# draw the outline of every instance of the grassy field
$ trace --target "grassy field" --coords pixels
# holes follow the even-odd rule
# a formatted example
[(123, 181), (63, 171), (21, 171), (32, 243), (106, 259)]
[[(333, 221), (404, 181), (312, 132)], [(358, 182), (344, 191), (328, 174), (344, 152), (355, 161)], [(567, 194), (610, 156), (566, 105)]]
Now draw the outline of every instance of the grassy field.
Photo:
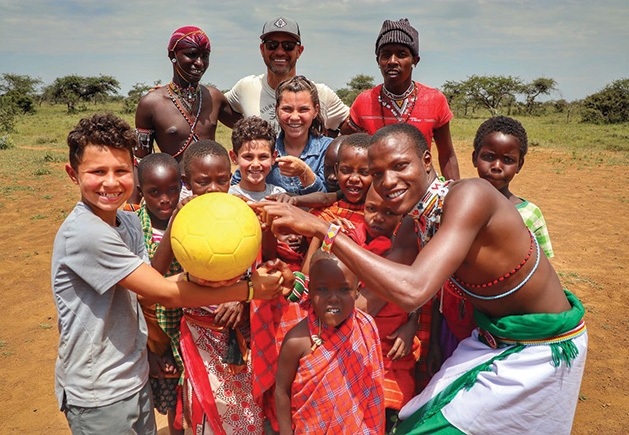
[[(581, 155), (581, 160), (589, 160), (593, 163), (602, 163), (614, 165), (624, 165), (629, 163), (629, 124), (599, 125), (581, 123), (578, 116), (573, 116), (569, 122), (565, 114), (557, 113), (548, 115), (516, 117), (522, 122), (528, 133), (530, 146), (536, 146), (570, 152)], [(134, 114), (122, 114), (122, 103), (88, 105), (88, 111), (73, 114), (67, 114), (65, 105), (42, 105), (35, 114), (21, 117), (16, 126), (17, 132), (9, 135), (14, 145), (54, 149), (65, 149), (65, 140), (68, 133), (80, 119), (100, 111), (110, 111), (122, 117), (134, 126)], [(480, 112), (474, 116), (463, 118), (455, 117), (451, 123), (452, 140), (471, 144), (478, 126), (489, 117), (488, 113)], [(229, 148), (231, 131), (219, 123), (217, 141)]]

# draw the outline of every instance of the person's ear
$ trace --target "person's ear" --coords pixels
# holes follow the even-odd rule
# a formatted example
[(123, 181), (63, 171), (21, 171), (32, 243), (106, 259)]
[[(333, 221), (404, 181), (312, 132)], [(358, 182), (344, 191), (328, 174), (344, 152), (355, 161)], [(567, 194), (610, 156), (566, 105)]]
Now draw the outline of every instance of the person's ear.
[(274, 165), (275, 163), (275, 161), (278, 156), (278, 152), (276, 149), (271, 155), (271, 165)]
[(431, 151), (426, 150), (423, 155), (422, 158), (422, 162), (424, 166), (426, 172), (430, 172), (433, 168), (432, 163), (432, 156), (430, 152)]
[(518, 165), (518, 170), (517, 168), (516, 174), (519, 173), (522, 168), (524, 164), (524, 160), (525, 161), (524, 157), (521, 157)]
[(478, 155), (476, 149), (472, 154), (472, 159), (473, 167), (476, 168), (477, 168), (477, 159)]
[(230, 159), (232, 163), (232, 164), (237, 165), (237, 157), (236, 153), (232, 150), (230, 150), (228, 151)]
[(189, 190), (191, 190), (191, 186), (186, 175), (184, 174), (182, 174), (181, 177), (181, 179), (185, 187)]
[(78, 176), (77, 173), (70, 163), (65, 164), (65, 170), (68, 175), (71, 179), (73, 183), (77, 185), (79, 184), (78, 180)]
[(302, 45), (298, 45), (296, 49), (297, 50), (297, 54), (296, 58), (299, 59), (304, 50), (304, 46)]

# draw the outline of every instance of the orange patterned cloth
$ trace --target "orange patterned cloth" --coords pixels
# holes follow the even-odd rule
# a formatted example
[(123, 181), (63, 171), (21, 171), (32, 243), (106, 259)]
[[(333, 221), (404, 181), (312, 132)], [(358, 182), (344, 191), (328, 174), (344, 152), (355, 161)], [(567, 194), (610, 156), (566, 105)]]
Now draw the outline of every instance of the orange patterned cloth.
[(357, 204), (351, 203), (345, 200), (339, 200), (330, 206), (320, 209), (311, 209), (310, 213), (321, 218), (327, 222), (330, 222), (339, 217), (347, 219), (356, 224), (364, 223), (364, 203)]
[[(322, 345), (301, 359), (291, 391), (292, 420), (295, 434), (384, 434), (385, 426), (382, 355), (377, 330), (372, 318), (356, 308), (351, 316), (337, 328), (321, 327)], [(318, 334), (319, 323), (312, 311), (308, 317), (308, 325), (311, 334)]]
[(252, 366), (253, 396), (255, 403), (263, 409), (265, 415), (275, 430), (279, 431), (275, 409), (275, 379), (280, 348), (285, 336), (289, 330), (307, 316), (307, 312), (302, 309), (299, 303), (290, 302), (281, 296), (271, 300), (252, 300), (250, 307), (251, 343), (251, 360)]

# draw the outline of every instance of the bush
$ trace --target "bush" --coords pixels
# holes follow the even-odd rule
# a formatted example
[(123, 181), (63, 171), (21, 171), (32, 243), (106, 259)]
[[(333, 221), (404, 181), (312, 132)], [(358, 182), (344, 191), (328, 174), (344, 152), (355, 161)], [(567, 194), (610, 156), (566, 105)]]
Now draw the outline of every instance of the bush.
[(11, 139), (9, 135), (5, 135), (0, 137), (0, 150), (4, 150), (9, 149), (14, 147), (13, 141)]
[(629, 122), (629, 79), (621, 79), (615, 81), (608, 85), (602, 90), (585, 98), (583, 102), (582, 117), (582, 121), (598, 124), (609, 124)]

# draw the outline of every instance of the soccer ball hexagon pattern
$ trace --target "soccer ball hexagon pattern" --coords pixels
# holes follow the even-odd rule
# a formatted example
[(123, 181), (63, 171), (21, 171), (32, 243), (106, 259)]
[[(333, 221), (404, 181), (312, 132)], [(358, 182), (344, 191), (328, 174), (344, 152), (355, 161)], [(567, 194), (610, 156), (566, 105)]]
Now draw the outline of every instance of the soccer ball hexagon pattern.
[(174, 255), (184, 269), (194, 276), (210, 281), (220, 281), (233, 279), (244, 273), (255, 261), (261, 247), (261, 227), (256, 215), (242, 199), (226, 193), (214, 192), (202, 195), (191, 200), (177, 214), (172, 224), (171, 233), (171, 242)]

